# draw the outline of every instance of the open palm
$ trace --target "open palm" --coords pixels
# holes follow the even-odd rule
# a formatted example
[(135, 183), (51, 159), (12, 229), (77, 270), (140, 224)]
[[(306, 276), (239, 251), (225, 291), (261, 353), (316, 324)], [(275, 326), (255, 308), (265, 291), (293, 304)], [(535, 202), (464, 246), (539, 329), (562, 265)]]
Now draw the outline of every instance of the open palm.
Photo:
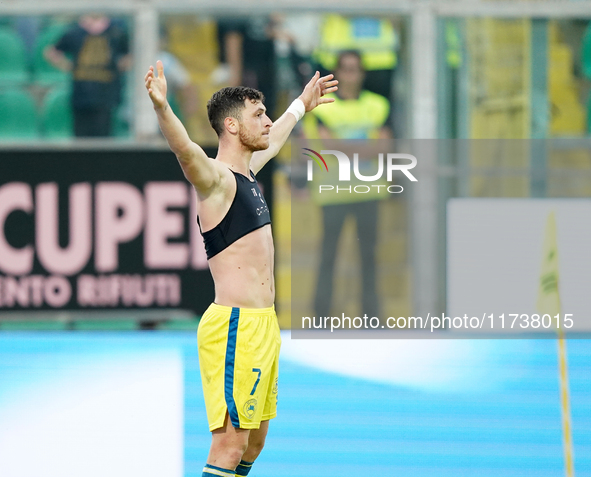
[(167, 90), (167, 83), (164, 74), (162, 61), (158, 60), (156, 64), (158, 76), (154, 76), (154, 67), (151, 65), (145, 77), (145, 85), (149, 95), (155, 107), (162, 108), (167, 104), (166, 96)]
[(306, 112), (310, 111), (320, 104), (324, 104), (334, 102), (334, 98), (328, 98), (324, 97), (326, 94), (334, 92), (338, 89), (338, 81), (333, 79), (334, 75), (330, 74), (320, 78), (320, 73), (316, 72), (316, 73), (305, 87), (300, 97), (305, 106)]

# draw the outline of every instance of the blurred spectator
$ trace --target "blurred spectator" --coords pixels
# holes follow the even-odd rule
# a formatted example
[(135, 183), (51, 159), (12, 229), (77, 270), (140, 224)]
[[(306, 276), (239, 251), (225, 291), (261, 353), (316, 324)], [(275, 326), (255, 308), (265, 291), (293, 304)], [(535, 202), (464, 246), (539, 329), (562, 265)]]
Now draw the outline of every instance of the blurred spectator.
[[(361, 257), (362, 279), (362, 313), (379, 317), (380, 306), (376, 290), (375, 269), (375, 252), (377, 237), (378, 203), (384, 194), (373, 192), (362, 194), (333, 194), (315, 195), (316, 202), (322, 206), (323, 235), (314, 309), (316, 316), (330, 316), (333, 288), (333, 279), (338, 241), (346, 218), (351, 214), (355, 219)], [(344, 51), (338, 56), (335, 77), (339, 82), (339, 90), (334, 94), (328, 95), (335, 98), (335, 102), (312, 112), (317, 122), (317, 137), (324, 139), (354, 139), (363, 141), (356, 142), (351, 151), (345, 151), (347, 145), (343, 143), (343, 151), (353, 158), (353, 151), (367, 159), (377, 156), (377, 151), (382, 145), (366, 141), (372, 139), (391, 139), (391, 131), (389, 127), (390, 105), (386, 98), (375, 93), (362, 89), (365, 74), (360, 53), (356, 51)], [(374, 161), (361, 161), (360, 170), (365, 166), (373, 168), (371, 174), (375, 173)], [(315, 138), (312, 132), (308, 127), (308, 138)]]
[(160, 36), (160, 50), (157, 57), (162, 61), (166, 75), (169, 96), (168, 100), (173, 110), (182, 121), (194, 114), (198, 108), (198, 99), (197, 90), (195, 86), (191, 81), (190, 75), (179, 59), (168, 50), (168, 32), (162, 28)]
[(366, 72), (364, 87), (389, 99), (393, 104), (393, 96), (392, 87), (394, 70), (398, 62), (397, 54), (398, 42), (398, 35), (390, 19), (381, 19), (369, 17), (347, 17), (336, 14), (330, 14), (325, 17), (320, 31), (320, 43), (314, 54), (315, 59), (324, 72), (335, 70), (339, 53), (346, 50), (356, 50), (361, 53), (362, 63)]
[[(312, 56), (314, 51), (317, 46), (321, 22), (321, 16), (315, 13), (299, 13), (279, 14), (277, 13), (273, 16), (275, 24), (275, 45), (278, 56), (284, 58), (288, 59), (288, 63), (295, 76), (294, 94), (301, 89), (301, 87), (307, 83), (309, 79), (314, 73), (314, 63)], [(280, 85), (283, 87), (283, 78)]]
[(120, 23), (113, 21), (103, 14), (90, 14), (82, 16), (77, 25), (66, 32), (56, 44), (45, 49), (46, 59), (62, 71), (71, 71), (73, 75), (72, 106), (74, 121), (74, 132), (76, 137), (103, 137), (112, 135), (113, 113), (121, 101), (122, 73), (130, 68), (131, 62), (127, 33)]
[(275, 27), (270, 17), (257, 16), (241, 18), (223, 19), (218, 22), (218, 34), (220, 47), (220, 61), (222, 65), (214, 74), (214, 81), (221, 83), (227, 83), (231, 86), (248, 86), (259, 90), (265, 95), (265, 104), (269, 115), (273, 117), (276, 106), (276, 67), (274, 42), (275, 34)]

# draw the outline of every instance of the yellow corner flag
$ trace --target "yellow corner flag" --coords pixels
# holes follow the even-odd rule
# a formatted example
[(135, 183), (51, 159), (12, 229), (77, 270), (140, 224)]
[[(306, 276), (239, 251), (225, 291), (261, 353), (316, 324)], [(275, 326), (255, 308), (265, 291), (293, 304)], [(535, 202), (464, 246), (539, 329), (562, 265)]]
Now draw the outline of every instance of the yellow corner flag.
[(558, 256), (555, 214), (553, 210), (548, 216), (543, 246), (543, 255), (538, 294), (537, 308), (540, 313), (544, 314), (548, 314), (553, 317), (561, 311), (560, 300), (558, 286), (559, 277)]
[[(552, 317), (558, 315), (557, 322), (560, 323), (561, 306), (559, 292), (559, 273), (556, 220), (554, 210), (548, 216), (543, 246), (543, 255), (537, 302), (537, 309), (542, 314), (548, 314)], [(571, 426), (571, 422), (569, 398), (569, 388), (567, 362), (566, 345), (562, 328), (558, 327), (559, 372), (562, 422), (563, 426), (563, 437), (566, 477), (574, 477), (574, 459)]]

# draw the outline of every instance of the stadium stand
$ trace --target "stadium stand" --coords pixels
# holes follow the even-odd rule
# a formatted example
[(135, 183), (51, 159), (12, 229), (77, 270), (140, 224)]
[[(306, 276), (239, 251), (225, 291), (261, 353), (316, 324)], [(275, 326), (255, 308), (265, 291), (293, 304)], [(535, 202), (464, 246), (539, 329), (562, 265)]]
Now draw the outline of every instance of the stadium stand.
[[(25, 89), (14, 87), (0, 92), (0, 117), (2, 117), (0, 124), (0, 139), (6, 140), (15, 139), (33, 139), (38, 137), (37, 118), (36, 106), (33, 97)], [(0, 35), (0, 43), (2, 39)]]
[(44, 98), (39, 115), (40, 117), (40, 125), (44, 138), (49, 139), (64, 139), (73, 137), (73, 127), (72, 112), (70, 106), (70, 92), (67, 87), (57, 86), (49, 91)]
[(2, 46), (2, 62), (0, 62), (0, 80), (3, 84), (14, 85), (22, 84), (27, 82), (29, 78), (29, 72), (27, 66), (27, 60), (25, 47), (23, 41), (13, 29), (7, 26), (0, 26), (0, 43)]

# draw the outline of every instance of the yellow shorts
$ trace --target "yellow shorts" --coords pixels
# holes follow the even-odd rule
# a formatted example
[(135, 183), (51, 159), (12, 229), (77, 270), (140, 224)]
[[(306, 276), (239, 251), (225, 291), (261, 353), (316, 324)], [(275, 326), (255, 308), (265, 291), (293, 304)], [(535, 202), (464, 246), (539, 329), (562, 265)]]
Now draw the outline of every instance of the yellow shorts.
[(198, 354), (205, 402), (210, 431), (223, 426), (227, 409), (232, 424), (235, 428), (250, 429), (259, 429), (261, 421), (276, 417), (278, 389), (278, 363), (281, 341), (279, 328), (274, 307), (257, 309), (237, 308), (211, 304), (203, 315), (198, 328)]

